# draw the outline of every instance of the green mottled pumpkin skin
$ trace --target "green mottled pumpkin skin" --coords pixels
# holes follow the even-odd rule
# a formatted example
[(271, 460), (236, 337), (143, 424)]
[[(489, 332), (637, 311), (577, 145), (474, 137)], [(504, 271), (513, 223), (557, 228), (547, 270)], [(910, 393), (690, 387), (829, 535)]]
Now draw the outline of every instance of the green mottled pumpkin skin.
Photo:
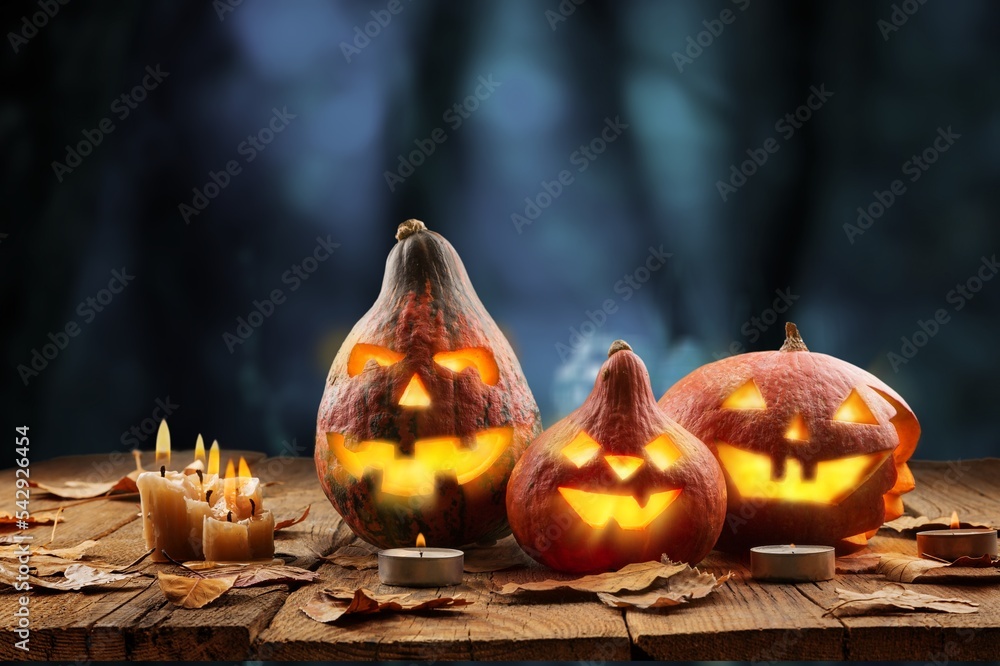
[[(402, 231), (387, 260), (382, 289), (374, 305), (351, 330), (332, 364), (318, 413), (315, 460), (319, 480), (332, 505), (357, 535), (380, 548), (412, 546), (420, 532), (431, 546), (458, 546), (499, 538), (510, 533), (505, 511), (507, 481), (516, 461), (541, 428), (538, 409), (513, 350), (480, 301), (454, 248), (440, 235), (420, 226), (406, 236)], [(488, 470), (460, 486), (453, 474), (438, 473), (434, 495), (399, 496), (381, 492), (381, 470), (368, 468), (360, 479), (350, 475), (330, 450), (326, 433), (340, 433), (356, 441), (381, 440), (396, 443), (396, 457), (413, 456), (416, 439), (457, 436), (467, 446), (478, 431), (500, 427), (513, 428), (512, 442)], [(456, 373), (433, 362), (434, 353), (480, 347), (491, 351), (500, 373), (496, 385), (487, 385), (473, 367)], [(347, 361), (356, 343), (375, 344), (405, 355), (387, 368), (370, 361), (362, 373), (349, 377)], [(431, 398), (431, 406), (409, 410), (397, 403), (412, 376), (418, 376)]]

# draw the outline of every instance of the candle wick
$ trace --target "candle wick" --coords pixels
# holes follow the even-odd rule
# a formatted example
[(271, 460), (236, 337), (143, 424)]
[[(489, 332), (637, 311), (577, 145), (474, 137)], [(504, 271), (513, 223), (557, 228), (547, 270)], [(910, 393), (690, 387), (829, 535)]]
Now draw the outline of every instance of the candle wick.
[(160, 470), (161, 477), (165, 477), (165, 466), (161, 465)]
[(424, 554), (422, 550), (420, 550), (419, 553), (419, 557), (421, 557), (422, 558)]
[(249, 499), (249, 502), (251, 506), (251, 517), (253, 517), (255, 513), (255, 502), (253, 499)]
[(199, 469), (195, 471), (199, 479), (200, 484), (203, 485), (203, 474), (202, 470)]
[(229, 511), (227, 515), (227, 521), (231, 523), (232, 521), (232, 511)]
[(209, 489), (211, 490), (208, 490), (205, 496), (205, 500), (207, 504), (210, 500), (210, 497), (213, 492), (213, 490)]

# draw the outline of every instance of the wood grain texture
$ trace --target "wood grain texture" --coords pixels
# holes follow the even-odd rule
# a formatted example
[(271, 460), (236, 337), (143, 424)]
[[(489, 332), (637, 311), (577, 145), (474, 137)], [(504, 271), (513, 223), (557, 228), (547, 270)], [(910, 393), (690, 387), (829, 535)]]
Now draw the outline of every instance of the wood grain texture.
[[(320, 560), (320, 556), (359, 542), (335, 513), (318, 485), (312, 459), (251, 457), (251, 469), (265, 481), (279, 482), (265, 488), (266, 506), (280, 519), (299, 515), (306, 505), (312, 506), (308, 520), (276, 534), (276, 551), (292, 564), (318, 570), (323, 580), (291, 591), (284, 585), (232, 590), (202, 610), (185, 610), (168, 604), (152, 578), (136, 578), (84, 593), (31, 592), (31, 653), (15, 650), (13, 614), (19, 592), (0, 591), (0, 658), (7, 660), (313, 660), (317, 659), (618, 660), (633, 658), (734, 660), (849, 659), (938, 661), (994, 658), (1000, 641), (1000, 590), (997, 586), (911, 584), (921, 592), (968, 598), (981, 604), (978, 613), (968, 615), (922, 614), (835, 618), (823, 614), (836, 600), (836, 587), (871, 592), (887, 583), (875, 574), (840, 575), (833, 581), (816, 584), (760, 584), (750, 579), (745, 562), (714, 552), (701, 566), (717, 574), (734, 571), (735, 578), (704, 600), (663, 611), (618, 610), (602, 606), (593, 595), (559, 592), (501, 597), (493, 592), (507, 582), (539, 580), (555, 575), (537, 565), (493, 573), (467, 574), (462, 587), (441, 589), (447, 595), (462, 594), (476, 603), (460, 609), (352, 620), (331, 626), (312, 621), (298, 610), (322, 587), (368, 586), (377, 592), (401, 590), (380, 585), (375, 570), (356, 571)], [(914, 463), (918, 489), (904, 498), (909, 514), (936, 517), (958, 510), (963, 519), (996, 523), (1000, 518), (1000, 460)], [(32, 512), (67, 506), (51, 546), (72, 546), (88, 538), (100, 540), (88, 557), (119, 564), (129, 563), (144, 552), (136, 496), (77, 503), (32, 494)], [(32, 466), (32, 476), (41, 480), (114, 478), (134, 468), (130, 455), (66, 457)], [(871, 552), (916, 554), (914, 538), (883, 530), (869, 543)], [(13, 471), (0, 472), (0, 510), (13, 510)], [(35, 545), (46, 545), (53, 530), (49, 525), (30, 529)], [(145, 564), (145, 572), (178, 571), (172, 564)]]

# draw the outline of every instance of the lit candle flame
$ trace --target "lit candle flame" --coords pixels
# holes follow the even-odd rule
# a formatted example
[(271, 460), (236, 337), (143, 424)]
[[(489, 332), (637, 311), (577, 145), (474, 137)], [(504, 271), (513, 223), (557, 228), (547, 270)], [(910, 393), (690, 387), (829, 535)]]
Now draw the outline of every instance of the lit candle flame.
[(217, 441), (214, 441), (210, 449), (207, 467), (207, 473), (217, 475), (219, 474), (220, 462), (220, 448)]
[(961, 525), (957, 511), (953, 511), (951, 518), (950, 525), (950, 529), (958, 529)]
[(223, 495), (227, 507), (231, 507), (235, 506), (236, 492), (236, 481), (237, 483), (235, 468), (231, 458), (229, 459), (227, 465), (224, 481)]
[(794, 542), (793, 544), (792, 542), (790, 545), (790, 548), (794, 550), (795, 546)]
[(239, 478), (251, 478), (252, 476), (248, 465), (244, 457), (241, 456), (239, 461), (238, 474)]
[(426, 539), (422, 533), (418, 533), (416, 540), (416, 548), (422, 548), (426, 547)]
[(195, 461), (201, 460), (204, 464), (206, 458), (204, 442), (202, 435), (198, 434), (195, 447), (194, 456)]
[(157, 466), (170, 466), (170, 434), (165, 419), (161, 421), (157, 434), (155, 449), (155, 462)]

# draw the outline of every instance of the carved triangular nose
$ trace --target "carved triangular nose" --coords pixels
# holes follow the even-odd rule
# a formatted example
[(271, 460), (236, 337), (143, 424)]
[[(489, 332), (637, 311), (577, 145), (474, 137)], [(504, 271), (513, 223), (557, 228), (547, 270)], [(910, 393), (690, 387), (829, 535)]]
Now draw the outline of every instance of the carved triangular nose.
[(418, 376), (414, 374), (403, 392), (398, 402), (400, 406), (412, 408), (423, 408), (431, 405), (431, 399), (426, 389)]
[(642, 465), (644, 461), (640, 457), (606, 455), (605, 460), (623, 482), (637, 471)]

